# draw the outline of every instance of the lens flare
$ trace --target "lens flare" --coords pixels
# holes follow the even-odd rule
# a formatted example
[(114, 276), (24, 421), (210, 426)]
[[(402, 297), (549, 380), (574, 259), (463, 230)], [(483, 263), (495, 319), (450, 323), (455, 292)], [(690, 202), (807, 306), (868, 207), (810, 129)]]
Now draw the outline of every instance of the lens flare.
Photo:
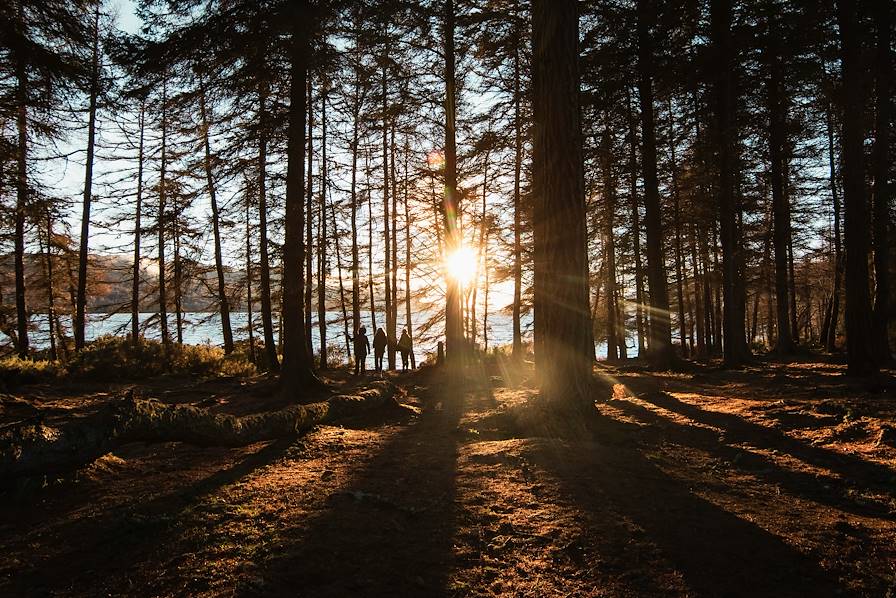
[(445, 265), (447, 273), (450, 278), (463, 286), (468, 285), (473, 279), (476, 273), (477, 259), (476, 254), (470, 247), (462, 246), (445, 257)]
[(437, 150), (432, 150), (427, 154), (426, 158), (427, 164), (430, 169), (437, 170), (441, 169), (444, 165), (444, 155), (441, 151)]

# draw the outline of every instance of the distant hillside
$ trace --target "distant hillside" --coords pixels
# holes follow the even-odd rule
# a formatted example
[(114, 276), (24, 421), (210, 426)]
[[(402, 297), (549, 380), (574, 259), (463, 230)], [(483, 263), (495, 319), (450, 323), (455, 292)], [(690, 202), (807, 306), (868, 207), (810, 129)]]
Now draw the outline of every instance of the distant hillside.
[[(89, 260), (88, 311), (95, 313), (110, 313), (130, 310), (132, 275), (132, 257), (125, 255), (94, 254)], [(182, 293), (182, 310), (190, 312), (217, 311), (217, 281), (213, 264), (185, 263)], [(55, 306), (58, 311), (65, 312), (71, 310), (75, 300), (77, 272), (77, 256), (53, 256)], [(26, 259), (26, 298), (29, 310), (37, 313), (46, 312), (47, 296), (45, 256), (38, 254), (27, 254)], [(145, 258), (141, 262), (141, 296), (140, 311), (153, 312), (158, 310), (158, 269), (156, 260)], [(232, 311), (245, 311), (245, 271), (226, 268), (225, 275)], [(0, 305), (14, 304), (14, 259), (12, 254), (0, 255)], [(328, 309), (339, 310), (340, 300), (337, 278), (333, 274), (328, 281)], [(169, 310), (174, 310), (173, 263), (166, 263)], [(271, 270), (273, 297), (275, 304), (279, 304), (279, 267)], [(346, 300), (350, 301), (351, 282), (349, 271), (344, 269)], [(258, 309), (258, 281), (256, 272), (253, 283), (253, 309)], [(428, 309), (415, 298), (411, 300), (415, 311)], [(367, 286), (365, 282), (362, 292), (366, 306)], [(317, 296), (315, 291), (314, 301), (316, 306)], [(378, 273), (376, 280), (382, 279)]]
[[(129, 309), (131, 299), (132, 273), (132, 260), (130, 256), (96, 254), (89, 259), (88, 310), (95, 313), (115, 312)], [(212, 265), (190, 263), (185, 265), (182, 295), (182, 307), (184, 311), (203, 311), (214, 310), (216, 305), (215, 291), (216, 279)], [(74, 303), (77, 275), (77, 256), (54, 256), (53, 264), (54, 276), (54, 287), (57, 309), (67, 310)], [(28, 254), (25, 261), (26, 279), (26, 300), (30, 310), (37, 312), (45, 311), (41, 307), (47, 305), (47, 285), (45, 257), (38, 254)], [(141, 311), (157, 311), (158, 274), (157, 261), (145, 258), (141, 262)], [(14, 295), (14, 259), (12, 254), (0, 255), (0, 287), (3, 303), (12, 303)], [(226, 279), (235, 309), (239, 309), (244, 273), (227, 270)], [(168, 292), (172, 306), (174, 299), (173, 264), (168, 263)]]

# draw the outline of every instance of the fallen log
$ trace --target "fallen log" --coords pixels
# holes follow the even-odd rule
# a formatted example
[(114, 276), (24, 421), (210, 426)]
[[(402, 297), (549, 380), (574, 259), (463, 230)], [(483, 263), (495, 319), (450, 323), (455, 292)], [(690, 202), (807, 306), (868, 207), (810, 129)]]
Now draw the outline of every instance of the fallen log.
[(0, 434), (0, 481), (64, 472), (86, 465), (117, 448), (133, 442), (181, 442), (197, 446), (239, 447), (259, 442), (297, 436), (315, 426), (383, 405), (395, 395), (395, 386), (387, 381), (375, 381), (371, 388), (352, 395), (339, 395), (317, 403), (292, 405), (281, 410), (240, 417), (226, 414), (212, 413), (205, 409), (187, 405), (168, 405), (156, 400), (139, 399), (129, 393), (120, 401), (92, 415), (58, 426), (47, 426), (37, 417), (5, 430)]

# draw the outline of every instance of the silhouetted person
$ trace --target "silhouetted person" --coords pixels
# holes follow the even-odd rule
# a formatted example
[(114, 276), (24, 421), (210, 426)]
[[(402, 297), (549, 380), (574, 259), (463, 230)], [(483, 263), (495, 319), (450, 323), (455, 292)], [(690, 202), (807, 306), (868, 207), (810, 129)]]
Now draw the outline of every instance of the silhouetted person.
[(373, 346), (375, 359), (375, 368), (377, 372), (382, 371), (382, 367), (383, 357), (388, 344), (387, 335), (381, 327), (376, 330), (373, 342)]
[(406, 328), (402, 330), (402, 334), (398, 344), (398, 350), (400, 351), (402, 360), (402, 371), (407, 371), (409, 364), (409, 360), (412, 349), (412, 340)]
[(370, 350), (370, 343), (366, 333), (366, 326), (361, 326), (354, 337), (347, 337), (353, 342), (355, 363), (354, 372), (355, 376), (366, 372), (366, 358)]

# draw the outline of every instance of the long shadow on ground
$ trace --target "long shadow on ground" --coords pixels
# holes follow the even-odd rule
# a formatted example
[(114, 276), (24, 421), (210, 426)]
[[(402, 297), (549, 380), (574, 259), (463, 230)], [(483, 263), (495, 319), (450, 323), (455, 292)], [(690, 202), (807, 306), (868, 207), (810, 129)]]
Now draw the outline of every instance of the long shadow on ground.
[[(803, 498), (861, 516), (892, 520), (896, 519), (887, 505), (858, 498), (851, 492), (854, 488), (848, 483), (828, 476), (818, 476), (813, 473), (795, 470), (780, 466), (772, 458), (753, 452), (744, 450), (719, 441), (718, 434), (711, 429), (685, 425), (666, 419), (646, 408), (628, 401), (616, 401), (613, 406), (626, 414), (652, 426), (651, 430), (662, 431), (656, 435), (680, 445), (698, 448), (749, 474), (765, 480), (780, 487), (793, 496)], [(755, 436), (744, 436), (739, 440), (756, 442)], [(726, 442), (732, 441), (726, 436)]]
[[(685, 588), (669, 588), (669, 592), (701, 596), (826, 596), (839, 594), (836, 577), (776, 536), (696, 495), (686, 481), (679, 480), (664, 472), (636, 447), (598, 444), (594, 441), (541, 440), (532, 444), (530, 459), (558, 479), (562, 489), (586, 516), (588, 529), (583, 530), (584, 536), (628, 522), (635, 528), (615, 546), (605, 544), (599, 548), (603, 554), (626, 551), (628, 543), (639, 543), (639, 554), (648, 553), (651, 547), (657, 548), (662, 559), (680, 575)], [(636, 427), (605, 418), (599, 424), (610, 436), (633, 435)], [(633, 578), (627, 590), (638, 595), (659, 593), (650, 580)]]
[(421, 389), (420, 395), (425, 405), (418, 423), (396, 431), (381, 451), (338, 492), (330, 497), (324, 510), (313, 519), (280, 532), (281, 546), (278, 553), (260, 565), (255, 575), (256, 585), (246, 584), (238, 593), (244, 596), (412, 596), (442, 595), (452, 568), (452, 553), (455, 519), (455, 485), (457, 450), (457, 425), (463, 413), (463, 391), (447, 381)]
[[(35, 550), (35, 561), (28, 562), (28, 567), (9, 578), (9, 585), (0, 583), (0, 594), (15, 596), (52, 595), (60, 592), (81, 595), (98, 595), (123, 592), (122, 580), (130, 578), (130, 571), (139, 579), (141, 568), (146, 565), (155, 567), (174, 555), (164, 553), (166, 546), (180, 534), (179, 524), (182, 514), (199, 500), (273, 462), (282, 456), (292, 443), (288, 439), (268, 444), (235, 464), (171, 493), (164, 493), (144, 502), (139, 495), (130, 496), (125, 504), (106, 509), (96, 516), (69, 519), (53, 526), (50, 538), (66, 538), (70, 544), (50, 547), (57, 551), (43, 560)], [(145, 587), (139, 594), (151, 593)]]
[(753, 423), (735, 415), (705, 410), (677, 399), (667, 393), (650, 393), (641, 397), (657, 406), (677, 413), (697, 422), (714, 426), (725, 430), (728, 441), (757, 443), (764, 448), (779, 450), (807, 463), (831, 470), (849, 480), (858, 477), (865, 483), (875, 484), (883, 491), (896, 499), (896, 488), (893, 483), (896, 478), (896, 471), (886, 466), (864, 460), (856, 456), (809, 445), (771, 428)]

